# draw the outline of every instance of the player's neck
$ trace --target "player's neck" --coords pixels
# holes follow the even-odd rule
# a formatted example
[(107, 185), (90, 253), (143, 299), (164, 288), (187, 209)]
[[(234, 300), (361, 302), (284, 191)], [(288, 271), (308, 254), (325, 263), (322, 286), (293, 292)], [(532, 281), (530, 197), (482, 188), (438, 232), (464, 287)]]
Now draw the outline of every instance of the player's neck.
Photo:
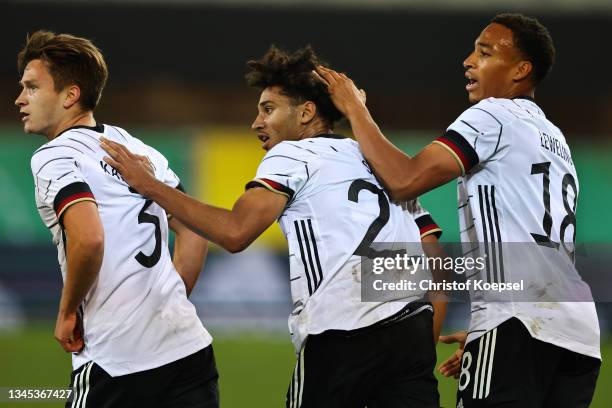
[(87, 111), (85, 112), (80, 112), (73, 116), (68, 117), (64, 119), (59, 123), (51, 134), (46, 136), (50, 140), (52, 140), (59, 135), (65, 131), (65, 130), (75, 126), (97, 126), (92, 111)]
[(518, 87), (512, 91), (510, 97), (507, 99), (511, 99), (519, 97), (528, 97), (532, 99), (535, 99), (535, 88), (531, 87), (526, 87), (522, 86), (524, 87)]
[(329, 128), (329, 127), (322, 123), (319, 123), (313, 126), (307, 127), (303, 130), (303, 131), (300, 136), (300, 140), (317, 136), (323, 134), (328, 134), (333, 132), (333, 130)]

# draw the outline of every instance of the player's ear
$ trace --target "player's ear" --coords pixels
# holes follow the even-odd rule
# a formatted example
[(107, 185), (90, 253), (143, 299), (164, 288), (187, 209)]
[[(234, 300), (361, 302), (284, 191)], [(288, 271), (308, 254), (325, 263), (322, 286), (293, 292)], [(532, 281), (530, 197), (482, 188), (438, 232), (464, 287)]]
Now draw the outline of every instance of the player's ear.
[(69, 109), (80, 100), (80, 88), (76, 84), (72, 84), (67, 86), (64, 90), (65, 98), (63, 105), (64, 109)]
[(301, 112), (300, 115), (300, 124), (306, 124), (313, 120), (316, 115), (317, 111), (316, 105), (311, 101), (306, 101), (302, 106)]
[(533, 69), (533, 65), (530, 61), (522, 60), (518, 63), (513, 78), (514, 82), (519, 82), (527, 78), (532, 73)]

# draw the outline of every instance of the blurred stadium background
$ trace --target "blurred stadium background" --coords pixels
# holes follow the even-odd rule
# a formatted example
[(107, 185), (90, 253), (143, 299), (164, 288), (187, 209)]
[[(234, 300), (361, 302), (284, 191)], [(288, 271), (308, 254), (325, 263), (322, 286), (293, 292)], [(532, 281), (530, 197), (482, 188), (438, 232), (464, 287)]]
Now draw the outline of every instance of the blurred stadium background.
[[(264, 153), (249, 127), (255, 115), (258, 93), (243, 86), (245, 60), (261, 56), (271, 43), (291, 49), (309, 44), (336, 69), (349, 73), (368, 93), (368, 103), (384, 132), (407, 152), (414, 153), (436, 136), (468, 105), (461, 65), (479, 32), (498, 11), (519, 11), (539, 17), (550, 30), (558, 51), (557, 65), (536, 96), (544, 111), (564, 132), (571, 146), (581, 185), (577, 217), (579, 243), (612, 243), (612, 220), (608, 209), (612, 201), (612, 142), (612, 81), (608, 78), (612, 59), (606, 45), (612, 37), (612, 2), (605, 0), (530, 1), (440, 0), (228, 0), (38, 1), (5, 1), (0, 4), (0, 47), (4, 56), (0, 61), (0, 288), (0, 387), (40, 388), (67, 385), (70, 369), (69, 361), (51, 336), (61, 284), (56, 252), (36, 212), (29, 162), (32, 151), (45, 141), (40, 137), (23, 134), (13, 102), (19, 90), (15, 59), (27, 33), (42, 28), (89, 37), (103, 50), (110, 68), (110, 78), (95, 118), (100, 122), (120, 125), (164, 153), (190, 193), (215, 205), (230, 207), (252, 175)], [(191, 298), (215, 339), (224, 407), (281, 407), (294, 360), (285, 321), (290, 305), (287, 277), (286, 245), (278, 227), (274, 226), (247, 251), (232, 256), (213, 247), (201, 278)], [(445, 231), (444, 241), (458, 241), (454, 183), (426, 195), (422, 201)], [(612, 371), (606, 358), (612, 356), (610, 303), (599, 302), (604, 360), (593, 407), (612, 407)], [(466, 306), (454, 304), (447, 320), (447, 331), (466, 325)], [(442, 378), (440, 385), (443, 407), (453, 407), (455, 381)], [(611, 265), (602, 262), (600, 270), (604, 280), (609, 280)], [(440, 347), (440, 359), (450, 354), (452, 348)], [(0, 406), (12, 405), (0, 399)]]

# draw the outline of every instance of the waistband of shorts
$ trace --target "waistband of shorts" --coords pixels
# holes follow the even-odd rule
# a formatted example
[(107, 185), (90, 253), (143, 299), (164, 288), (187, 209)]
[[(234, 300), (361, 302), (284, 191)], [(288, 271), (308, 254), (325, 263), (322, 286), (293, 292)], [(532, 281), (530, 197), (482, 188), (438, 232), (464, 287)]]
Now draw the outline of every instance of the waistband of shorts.
[(415, 301), (410, 303), (396, 313), (377, 322), (371, 325), (351, 330), (344, 330), (332, 329), (324, 331), (322, 334), (326, 335), (350, 337), (370, 332), (384, 326), (390, 326), (404, 321), (426, 310), (434, 311), (431, 303), (427, 301)]

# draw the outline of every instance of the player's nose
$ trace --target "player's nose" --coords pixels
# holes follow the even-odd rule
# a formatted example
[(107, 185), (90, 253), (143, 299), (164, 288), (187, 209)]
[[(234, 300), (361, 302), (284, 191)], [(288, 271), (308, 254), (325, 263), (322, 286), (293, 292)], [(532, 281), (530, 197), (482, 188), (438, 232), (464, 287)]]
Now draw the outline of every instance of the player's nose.
[(469, 69), (474, 67), (473, 60), (474, 52), (473, 52), (468, 55), (468, 56), (463, 62), (462, 64), (465, 69)]
[(263, 122), (261, 119), (260, 115), (258, 115), (255, 119), (251, 125), (251, 129), (255, 131), (256, 131), (263, 128)]
[(20, 107), (26, 104), (25, 99), (23, 96), (24, 95), (24, 91), (22, 90), (19, 94), (14, 103), (15, 105)]

